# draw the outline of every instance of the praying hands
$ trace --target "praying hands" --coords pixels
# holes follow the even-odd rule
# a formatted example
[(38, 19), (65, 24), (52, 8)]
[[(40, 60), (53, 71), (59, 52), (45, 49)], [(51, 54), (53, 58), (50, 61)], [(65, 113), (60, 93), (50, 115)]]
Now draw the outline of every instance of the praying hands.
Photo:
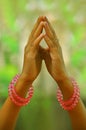
[[(44, 16), (40, 16), (35, 24), (31, 33), (29, 37), (26, 45), (24, 51), (24, 59), (22, 71), (17, 81), (15, 87), (15, 91), (14, 89), (11, 85), (13, 84), (11, 82), (10, 86), (9, 95), (7, 99), (3, 105), (0, 111), (0, 130), (14, 130), (18, 115), (21, 108), (21, 106), (26, 105), (29, 101), (29, 100), (32, 96), (31, 94), (29, 99), (29, 94), (27, 100), (25, 97), (30, 87), (32, 87), (32, 85), (34, 81), (40, 73), (42, 64), (42, 60), (46, 61), (45, 62), (46, 67), (49, 73), (58, 85), (61, 92), (62, 93), (59, 92), (57, 97), (63, 109), (68, 111), (69, 116), (71, 121), (73, 130), (86, 130), (86, 110), (84, 105), (81, 99), (80, 98), (79, 88), (77, 86), (75, 81), (71, 81), (67, 72), (64, 61), (61, 47), (55, 32), (48, 19)], [(47, 48), (43, 48), (40, 44), (40, 42), (44, 39), (48, 47)], [(43, 28), (45, 31), (45, 33), (43, 33)], [(22, 103), (19, 105), (20, 101)], [(62, 96), (63, 94), (63, 98), (62, 100)], [(79, 117), (78, 119), (76, 118)]]
[[(33, 83), (33, 82), (37, 77), (40, 72), (42, 63), (42, 60), (44, 60), (48, 71), (50, 74), (57, 82), (63, 80), (68, 77), (65, 66), (62, 54), (62, 51), (57, 37), (54, 30), (53, 29), (50, 23), (47, 18), (42, 16), (43, 17), (39, 17), (31, 33), (26, 46), (25, 48), (24, 55), (24, 63), (22, 73), (22, 75), (28, 82)], [(44, 48), (40, 46), (40, 43), (43, 38), (45, 40), (47, 45), (48, 45), (48, 48)], [(45, 31), (45, 34), (42, 33), (44, 27)]]

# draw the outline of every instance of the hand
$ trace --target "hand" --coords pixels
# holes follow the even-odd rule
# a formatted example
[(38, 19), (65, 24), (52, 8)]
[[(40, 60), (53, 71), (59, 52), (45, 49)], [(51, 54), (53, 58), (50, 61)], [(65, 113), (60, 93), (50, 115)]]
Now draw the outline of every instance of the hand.
[(24, 60), (22, 74), (21, 74), (27, 82), (28, 82), (32, 83), (36, 78), (40, 72), (41, 68), (42, 60), (40, 54), (40, 49), (39, 44), (42, 39), (43, 39), (44, 35), (43, 33), (42, 35), (43, 25), (43, 17), (41, 17), (43, 16), (39, 17), (32, 31), (26, 46), (24, 52)]
[(42, 54), (44, 58), (47, 69), (51, 76), (57, 81), (59, 81), (65, 78), (66, 78), (67, 74), (64, 62), (61, 48), (58, 40), (54, 30), (53, 29), (47, 18), (45, 17), (44, 27), (46, 34), (44, 37), (45, 40), (48, 46), (48, 47), (49, 48), (45, 49), (41, 47), (42, 53), (44, 54)]

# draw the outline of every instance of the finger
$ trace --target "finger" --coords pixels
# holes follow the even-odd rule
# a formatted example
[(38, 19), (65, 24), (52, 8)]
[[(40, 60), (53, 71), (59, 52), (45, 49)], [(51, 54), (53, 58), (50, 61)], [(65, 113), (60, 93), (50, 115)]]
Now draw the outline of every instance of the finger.
[[(38, 27), (40, 23), (43, 19), (43, 16), (40, 16), (37, 20), (37, 21), (34, 26), (28, 40), (27, 45), (27, 46), (32, 44), (34, 39), (33, 40), (33, 36)], [(32, 42), (29, 42), (30, 41)], [(30, 43), (30, 44), (29, 45), (29, 43)]]
[(34, 42), (33, 45), (34, 43), (34, 51), (38, 49), (39, 48), (39, 44), (44, 37), (44, 34), (41, 33)]
[(55, 33), (55, 32), (51, 24), (46, 16), (43, 16), (43, 20), (44, 20), (48, 23), (49, 27), (54, 35)]
[(53, 33), (48, 24), (48, 23), (45, 22), (44, 25), (45, 30), (47, 35), (51, 40), (54, 46), (57, 46), (55, 45), (59, 43), (57, 37), (55, 33)]
[(47, 22), (44, 22), (44, 28), (47, 35), (51, 38), (53, 37), (53, 34), (49, 27), (49, 26)]
[(43, 23), (45, 22), (40, 22), (40, 23), (36, 31), (35, 30), (34, 38), (36, 38), (42, 33), (43, 27)]
[(51, 39), (46, 35), (45, 34), (44, 38), (47, 44), (50, 49), (53, 47), (54, 47), (54, 45)]
[(34, 26), (31, 33), (31, 36), (33, 36), (33, 35), (37, 29), (38, 26), (43, 19), (43, 16), (40, 16), (37, 20), (37, 21)]

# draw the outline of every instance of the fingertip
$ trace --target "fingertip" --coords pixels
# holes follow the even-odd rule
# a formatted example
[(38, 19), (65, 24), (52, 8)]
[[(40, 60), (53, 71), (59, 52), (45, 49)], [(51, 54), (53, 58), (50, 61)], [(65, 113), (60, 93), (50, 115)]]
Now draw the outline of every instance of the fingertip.
[(42, 16), (43, 20), (44, 22), (46, 18), (46, 16)]
[(48, 20), (46, 16), (43, 16), (43, 18), (46, 22)]
[(46, 20), (46, 16), (43, 16), (43, 20)]
[(38, 19), (39, 21), (43, 21), (44, 20), (44, 16), (39, 16)]

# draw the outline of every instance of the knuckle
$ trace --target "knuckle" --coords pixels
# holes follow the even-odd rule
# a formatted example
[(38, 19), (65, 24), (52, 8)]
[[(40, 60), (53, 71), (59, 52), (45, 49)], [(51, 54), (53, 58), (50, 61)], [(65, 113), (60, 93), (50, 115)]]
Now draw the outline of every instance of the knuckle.
[(45, 24), (44, 23), (43, 20), (40, 24), (41, 25)]

